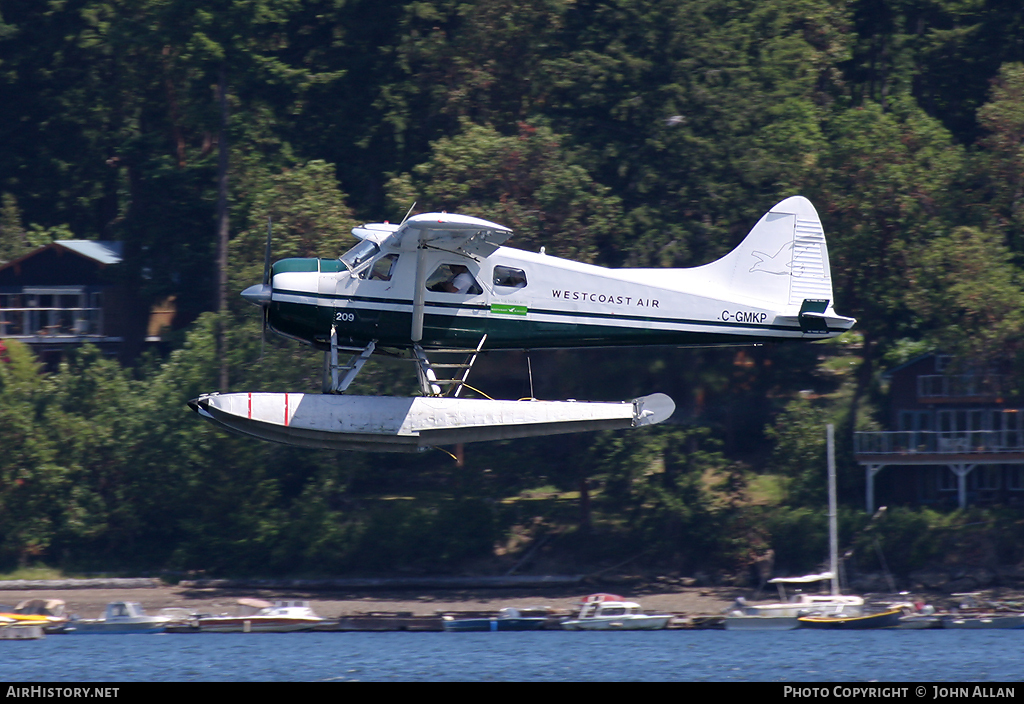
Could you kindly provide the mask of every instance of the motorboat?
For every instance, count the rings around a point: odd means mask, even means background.
[[[21,601],[11,612],[0,614],[0,615],[12,618],[26,625],[31,624],[39,625],[45,633],[61,633],[70,619],[65,612],[66,605],[64,601],[59,599],[50,599],[34,598]]]
[[[578,615],[561,623],[563,629],[568,630],[658,630],[666,628],[673,615],[667,614],[650,615],[644,613],[639,603],[624,600],[621,596],[603,593],[588,595],[581,601]]]
[[[1024,628],[1024,614],[994,614],[947,615],[942,618],[941,627],[953,629],[1019,629]]]
[[[910,603],[893,604],[893,608],[900,607],[903,611],[903,615],[899,618],[898,628],[903,629],[920,630],[938,628],[942,628],[942,616],[936,614],[935,608],[922,602]]]
[[[161,633],[171,621],[171,617],[165,616],[147,615],[141,605],[137,602],[118,601],[109,603],[102,618],[94,619],[82,619],[72,618],[66,625],[65,632],[76,634],[116,634],[139,633]]]
[[[1017,629],[1024,628],[1024,613],[1011,613],[1006,610],[1006,605],[998,602],[981,602],[979,592],[955,593],[951,596],[960,597],[960,605],[953,613],[942,615],[942,628],[961,629]]]
[[[512,607],[503,607],[497,617],[473,618],[456,618],[449,616],[443,617],[443,627],[445,631],[454,632],[491,631],[518,631],[539,630],[543,628],[547,621],[547,617],[523,616],[519,609]]]
[[[271,603],[255,599],[238,599],[239,613],[234,615],[202,615],[192,618],[191,625],[200,632],[221,633],[292,632],[311,630],[327,621],[312,610],[308,601],[300,600],[288,600]]]

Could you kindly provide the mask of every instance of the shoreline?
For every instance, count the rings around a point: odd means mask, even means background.
[[[640,588],[604,587],[591,584],[564,587],[412,590],[408,589],[338,590],[327,591],[296,588],[205,587],[185,585],[124,588],[37,588],[0,591],[0,603],[12,607],[22,600],[40,598],[64,600],[66,613],[88,618],[101,617],[107,604],[114,601],[138,601],[148,613],[155,614],[164,608],[183,608],[205,613],[234,613],[239,598],[255,598],[271,601],[280,599],[307,600],[318,615],[328,619],[377,613],[405,613],[417,616],[437,616],[443,613],[496,612],[507,605],[521,608],[546,607],[555,612],[574,612],[581,597],[589,593],[612,590],[626,599],[639,602],[645,610],[692,616],[703,615],[719,615],[733,603],[736,597],[749,591],[730,587],[661,587],[649,585]]]
[[[740,596],[752,604],[777,602],[775,591],[729,586],[687,586],[663,580],[576,580],[572,578],[536,577],[518,584],[494,585],[498,582],[467,578],[452,578],[442,587],[436,582],[424,581],[432,587],[409,585],[414,580],[312,580],[305,582],[298,580],[197,580],[168,585],[156,579],[108,580],[46,580],[0,584],[0,604],[10,608],[27,599],[59,599],[65,601],[65,613],[83,618],[101,617],[108,603],[118,601],[138,601],[150,615],[167,607],[202,613],[235,614],[240,597],[267,600],[306,600],[318,615],[330,619],[378,614],[401,614],[418,617],[437,617],[443,614],[495,613],[503,607],[544,608],[556,614],[576,613],[580,599],[590,593],[611,592],[640,603],[645,612],[670,613],[679,617],[712,617],[724,615]],[[921,600],[946,610],[961,600],[948,592],[918,590],[912,593],[863,593],[867,601],[887,602]],[[1024,602],[1024,590],[1006,587],[975,590],[980,600]]]

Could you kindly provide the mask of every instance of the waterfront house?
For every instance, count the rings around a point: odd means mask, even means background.
[[[1000,368],[953,369],[951,357],[931,353],[908,362],[888,372],[890,403],[888,418],[889,432],[855,432],[854,447],[856,461],[865,468],[867,511],[872,512],[879,503],[967,507],[976,504],[1024,504],[1024,402],[1017,396],[1013,376]]]

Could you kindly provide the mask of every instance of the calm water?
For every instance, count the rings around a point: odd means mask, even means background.
[[[32,682],[161,681],[638,681],[750,681],[1011,682],[1019,680],[1024,666],[1024,630],[830,632],[809,630],[778,633],[742,633],[721,631],[476,633],[360,633],[88,635],[51,636],[39,641],[0,641],[0,681]]]

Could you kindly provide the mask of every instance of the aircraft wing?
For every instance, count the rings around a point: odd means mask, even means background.
[[[423,244],[466,256],[487,257],[512,236],[512,230],[504,226],[474,217],[447,213],[425,213],[408,218],[396,231],[387,238],[390,245],[400,250],[415,251],[419,245]]]

